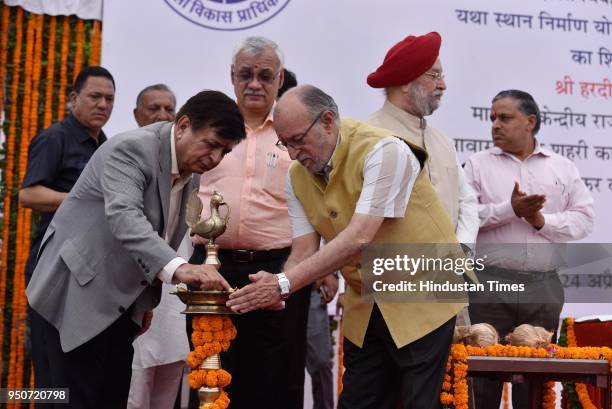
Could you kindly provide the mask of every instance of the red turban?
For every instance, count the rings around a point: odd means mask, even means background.
[[[384,88],[392,86],[397,86],[406,84],[416,79],[432,67],[438,57],[441,44],[441,36],[436,32],[431,32],[422,36],[409,36],[396,44],[388,51],[382,65],[374,72],[367,77],[367,84],[374,88]]]

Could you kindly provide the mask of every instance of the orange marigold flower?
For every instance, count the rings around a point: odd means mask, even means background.
[[[220,353],[222,351],[222,347],[220,342],[216,341],[212,341],[210,344],[213,351],[214,351],[212,355]]]
[[[446,404],[444,405],[449,405],[453,403],[453,395],[450,394],[446,392],[442,392],[440,395],[440,399],[441,403]]]
[[[196,330],[206,331],[210,331],[211,329],[210,321],[210,317],[205,315],[201,315],[203,316],[196,317],[193,322],[193,328]]]
[[[213,333],[213,340],[221,342],[225,340],[225,335],[224,331],[217,331]]]
[[[197,346],[193,352],[194,352],[197,358],[202,360],[202,361],[212,354],[209,354],[207,350],[207,344],[205,344],[201,346]]]
[[[223,329],[225,330],[233,328],[235,329],[235,327],[231,319],[232,318],[226,317],[228,316],[223,316]]]
[[[202,332],[202,336],[203,342],[208,343],[212,342],[213,340],[213,333],[209,331],[205,331],[207,332]]]
[[[200,375],[202,371],[198,370],[197,370],[190,372],[188,375],[188,381],[192,389],[196,389],[202,386],[202,381],[201,383]]]
[[[193,331],[191,338],[192,342],[195,346],[199,346],[203,344],[204,342],[203,338],[202,337],[203,332],[199,331]]]
[[[207,372],[206,377],[205,383],[207,387],[212,388],[217,387],[217,378],[216,371],[212,370]]]
[[[187,361],[188,365],[192,368],[195,368],[199,366],[203,361],[203,360],[198,357],[194,351],[193,351],[189,353],[187,357]]]
[[[223,321],[222,317],[216,316],[211,316],[210,319],[209,324],[213,332],[222,330],[223,328]]]
[[[223,387],[225,387],[230,384],[232,378],[230,373],[222,369],[221,369],[217,371],[217,380],[218,386]]]

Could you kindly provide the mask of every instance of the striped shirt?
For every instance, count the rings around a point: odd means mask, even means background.
[[[365,159],[363,172],[364,176],[363,187],[354,212],[361,214],[382,217],[399,218],[404,217],[412,189],[421,168],[418,160],[407,144],[397,137],[387,137],[380,140],[372,149]],[[294,192],[289,175],[286,179],[285,191],[287,200],[293,239],[315,231]]]

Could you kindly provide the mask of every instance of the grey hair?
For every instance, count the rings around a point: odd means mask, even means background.
[[[299,87],[298,97],[307,109],[312,120],[323,111],[329,111],[333,113],[335,122],[338,127],[340,126],[340,116],[338,107],[333,98],[320,89],[312,85],[306,85]]]
[[[137,96],[136,102],[136,106],[140,106],[142,104],[144,96],[147,92],[152,91],[165,91],[171,94],[174,100],[174,101],[176,105],[176,97],[169,87],[165,84],[161,83],[157,84],[156,84],[148,86],[141,90]]]
[[[519,90],[512,89],[510,90],[505,90],[500,92],[493,98],[492,103],[493,103],[502,98],[511,98],[517,101],[518,109],[521,113],[527,116],[534,115],[536,119],[536,123],[533,130],[534,137],[539,131],[541,123],[541,114],[538,106],[533,97],[529,93]]]
[[[232,56],[232,64],[235,64],[237,58],[240,53],[245,52],[250,54],[259,55],[263,53],[267,49],[271,48],[276,54],[280,63],[280,68],[284,68],[284,54],[277,44],[273,41],[261,36],[252,36],[244,39],[237,44],[234,48]]]

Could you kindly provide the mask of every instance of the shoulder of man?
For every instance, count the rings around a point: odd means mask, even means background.
[[[372,113],[368,116],[367,121],[368,123],[376,125],[381,123],[381,120],[386,119],[389,115],[382,108]]]
[[[428,122],[427,128],[429,128],[433,136],[449,146],[451,148],[454,150],[454,140],[446,134],[435,127],[430,125]]]
[[[556,168],[562,167],[566,169],[578,172],[578,168],[574,162],[566,157],[551,150],[546,148],[540,148],[542,152],[544,152],[549,160],[550,160],[555,164],[551,167],[558,167]]]
[[[67,119],[65,119],[54,123],[48,127],[39,132],[32,140],[29,147],[35,146],[40,144],[55,143],[63,143],[65,138],[69,136],[69,130],[67,129],[66,122]]]
[[[164,123],[155,123],[155,124],[140,128],[137,128],[120,133],[108,139],[107,143],[103,144],[102,147],[109,146],[105,149],[113,148],[118,145],[135,148],[139,150],[143,149],[145,150],[158,146],[163,137],[169,138],[169,131],[172,125],[168,122],[167,133],[163,132],[165,130]]]

